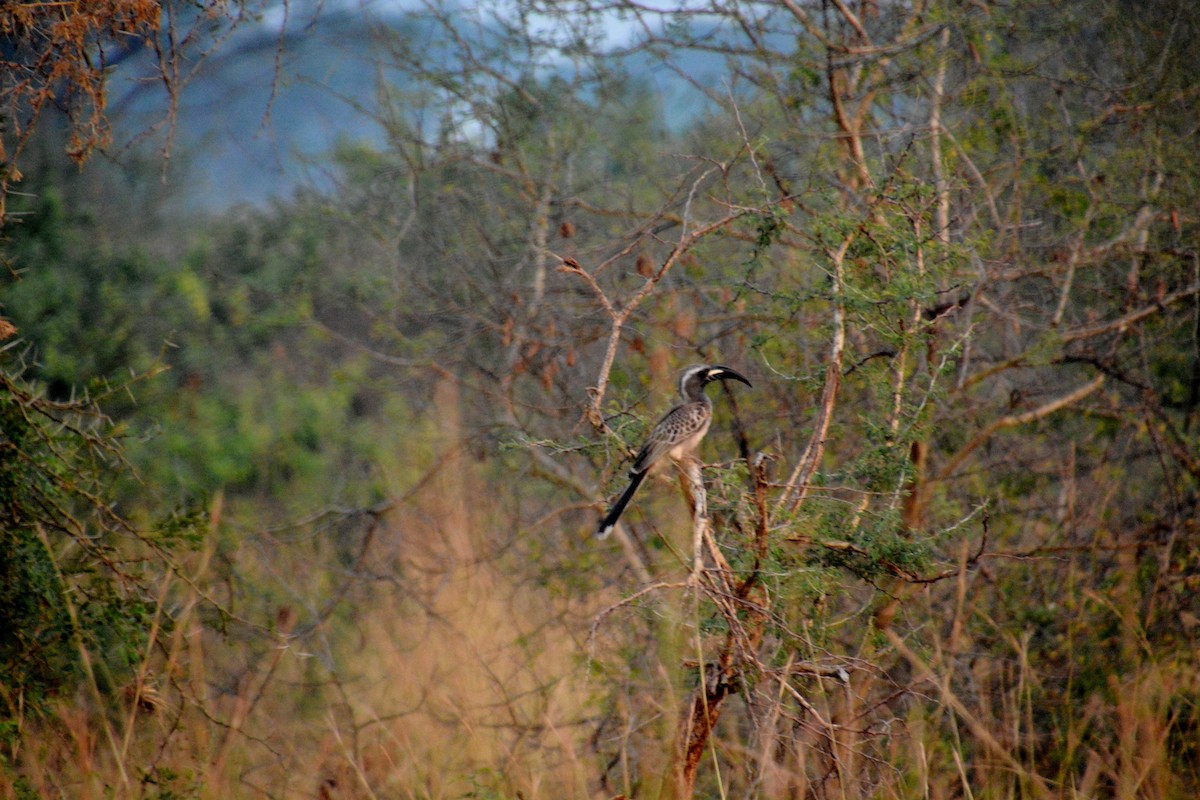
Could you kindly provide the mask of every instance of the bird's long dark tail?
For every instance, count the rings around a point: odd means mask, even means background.
[[[629,484],[623,493],[600,522],[597,529],[597,538],[605,538],[610,534],[631,499],[646,476],[646,470],[641,472],[631,473]]]

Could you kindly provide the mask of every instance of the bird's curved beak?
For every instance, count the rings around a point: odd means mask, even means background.
[[[748,386],[752,387],[751,382],[744,376],[735,370],[725,366],[715,365],[708,370],[705,377],[707,381],[734,379],[741,382]]]

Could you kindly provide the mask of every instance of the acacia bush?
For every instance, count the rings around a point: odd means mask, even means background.
[[[111,424],[94,400],[50,401],[25,383],[5,376],[0,387],[0,406],[4,435],[0,443],[0,529],[4,538],[2,640],[0,644],[0,674],[9,745],[20,735],[22,721],[45,716],[56,700],[70,696],[82,685],[111,696],[133,681],[154,630],[167,630],[169,620],[154,619],[161,612],[149,588],[163,564],[155,551],[176,548],[195,535],[193,523],[180,518],[156,532],[139,532],[112,509],[113,478],[125,469],[118,441],[111,432]]]

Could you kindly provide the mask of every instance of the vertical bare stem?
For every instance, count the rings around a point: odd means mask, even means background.
[[[853,233],[847,236],[839,248],[830,255],[833,266],[832,317],[832,330],[822,398],[814,431],[800,460],[791,474],[776,508],[786,507],[793,512],[806,496],[809,482],[816,471],[822,458],[841,379],[843,356],[845,348],[844,271],[845,255],[855,237]]]
[[[941,139],[942,131],[941,116],[948,59],[947,57],[950,33],[950,29],[946,26],[941,33],[938,46],[938,63],[933,85],[933,95],[930,114],[930,151],[937,201],[935,212],[935,225],[934,236],[943,243],[949,243],[950,199],[949,184],[946,177],[941,151]]]
[[[692,580],[698,585],[703,567],[704,542],[709,533],[708,529],[710,524],[707,513],[707,499],[701,471],[701,465],[699,459],[691,458],[684,467],[690,486],[693,502],[693,563]]]

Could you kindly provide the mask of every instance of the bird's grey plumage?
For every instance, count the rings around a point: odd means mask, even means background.
[[[652,467],[666,456],[675,461],[682,461],[693,456],[712,422],[712,403],[704,391],[707,384],[716,380],[733,379],[751,385],[746,378],[734,370],[720,365],[695,365],[684,370],[679,379],[678,390],[684,402],[670,410],[653,428],[635,458],[629,474],[630,483],[599,524],[597,534],[601,539],[610,533],[634,494]]]

